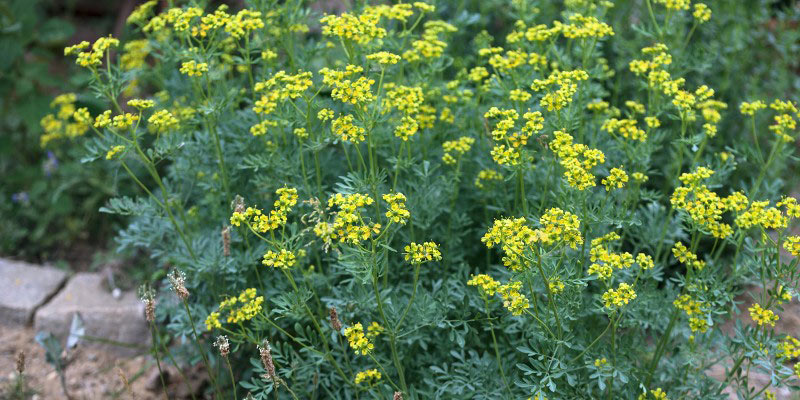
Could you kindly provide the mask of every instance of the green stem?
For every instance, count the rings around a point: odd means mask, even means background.
[[[160,359],[158,351],[158,344],[159,342],[156,333],[153,321],[150,321],[151,332],[151,336],[153,341],[153,355],[155,359],[159,373],[159,377],[161,382],[164,393],[165,399],[169,400],[167,389],[164,378],[163,371],[161,367]]]
[[[221,397],[221,394],[215,377],[213,376],[209,361],[205,352],[200,345],[199,341],[199,337],[197,334],[196,328],[191,312],[185,299],[182,299],[183,306],[186,311],[192,330],[194,341],[195,346],[198,351],[202,357],[204,363],[207,370],[208,375],[218,395]]]
[[[401,325],[410,309],[414,301],[417,290],[419,274],[420,270],[420,266],[419,262],[414,264],[415,272],[414,270],[413,290],[409,302],[406,307],[400,319],[394,329],[396,333],[400,329]]]
[[[490,313],[488,298],[485,294],[483,296],[484,300],[486,313],[490,328],[490,332],[492,337],[495,354],[500,373],[505,387],[507,392],[510,397],[513,397],[508,381],[504,372],[503,363],[501,358],[493,324]]]

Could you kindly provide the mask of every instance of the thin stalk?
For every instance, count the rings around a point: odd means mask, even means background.
[[[209,362],[205,352],[200,345],[194,321],[187,303],[185,299],[182,299],[183,306],[187,313],[192,330],[195,346],[201,355],[209,376],[217,394],[221,397],[221,395],[216,379],[211,372],[210,362]]]
[[[400,383],[404,393],[408,392],[405,380],[403,369],[398,357],[395,343],[396,339],[395,336],[396,332],[391,331],[389,336],[390,342],[390,348],[392,355],[393,362],[400,378]],[[381,316],[385,326],[390,326],[383,308],[383,303],[378,286],[376,273],[373,270],[373,287],[375,294],[379,312]]]
[[[414,301],[417,290],[419,274],[420,270],[420,264],[415,262],[414,266],[415,270],[414,272],[413,289],[412,294],[408,303],[400,319],[394,329],[396,333],[400,329],[401,325],[410,309]]]
[[[158,352],[158,340],[155,329],[153,321],[150,321],[151,332],[151,336],[153,341],[153,355],[155,359],[159,373],[159,376],[164,394],[165,399],[169,400],[167,389],[164,378],[163,371],[161,367],[160,358]]]
[[[224,357],[226,362],[227,367],[231,381],[232,387],[233,389],[234,399],[238,399],[236,384],[230,361],[228,357]]]
[[[483,296],[484,300],[487,319],[489,323],[490,331],[492,337],[495,354],[500,373],[505,387],[507,392],[509,396],[513,396],[505,374],[498,346],[493,324],[490,313],[488,298],[485,294]]]

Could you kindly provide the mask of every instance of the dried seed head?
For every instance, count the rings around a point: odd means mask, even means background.
[[[189,296],[189,292],[185,286],[185,274],[175,268],[169,275],[169,279],[173,290],[180,299],[184,302]]]
[[[245,205],[244,198],[237,194],[231,204],[231,208],[235,211],[233,212],[243,213],[245,210]]]
[[[223,246],[223,254],[226,258],[230,256],[230,239],[231,241],[230,232],[230,227],[227,226],[222,229],[221,234]]]
[[[25,368],[25,354],[22,350],[17,354],[16,361],[16,369],[19,375],[23,375]]]
[[[155,291],[147,284],[140,286],[139,293],[140,300],[144,303],[145,307],[145,314],[147,322],[153,322],[155,319],[155,308],[156,304],[155,297]]]
[[[334,331],[339,332],[342,328],[342,326],[338,316],[338,313],[335,307],[330,307],[329,309],[331,325]]]
[[[227,358],[229,354],[230,350],[230,344],[228,339],[226,335],[222,335],[217,337],[216,341],[214,342],[214,346],[218,349],[222,357]]]
[[[280,379],[276,375],[271,353],[271,348],[269,342],[265,339],[262,346],[258,346],[259,351],[263,367],[268,372],[262,376],[266,379],[272,380],[275,383],[279,383]]]
[[[395,392],[394,391],[393,400],[403,400],[403,397],[401,392]]]

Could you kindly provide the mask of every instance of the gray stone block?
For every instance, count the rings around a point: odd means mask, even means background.
[[[132,355],[143,351],[143,347],[147,346],[150,340],[149,327],[144,317],[144,306],[134,293],[128,292],[116,299],[103,285],[101,274],[78,273],[68,281],[65,287],[49,302],[36,312],[34,326],[36,331],[48,331],[64,343],[68,335],[74,314],[78,313],[85,329],[82,345],[114,352],[121,355]],[[126,347],[109,341],[139,346],[139,348]]]
[[[0,259],[0,323],[8,326],[13,325],[28,325],[32,320],[35,310],[51,298],[63,284],[67,276],[65,272],[51,267],[41,267],[26,263],[4,259]]]

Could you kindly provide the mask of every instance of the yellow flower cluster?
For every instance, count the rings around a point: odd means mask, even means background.
[[[610,134],[613,135],[617,133],[626,139],[637,140],[643,143],[647,138],[647,133],[637,126],[637,121],[634,119],[624,119],[610,118],[603,123],[601,129],[606,131]]]
[[[374,369],[368,369],[370,370],[361,371],[357,373],[354,381],[356,385],[364,383],[371,387],[376,385],[381,378],[381,373]]]
[[[688,10],[690,6],[691,0],[656,0],[657,3],[664,5],[667,9],[677,11],[684,10]]]
[[[611,310],[616,309],[628,304],[631,301],[636,298],[636,293],[630,285],[626,283],[620,283],[617,289],[609,289],[601,296],[605,307]]]
[[[486,181],[503,181],[503,175],[493,170],[485,169],[480,171],[479,172],[474,183],[478,189],[486,189]]]
[[[141,4],[133,10],[126,20],[127,24],[132,24],[143,25],[147,20],[153,9],[157,4],[157,0],[151,0]]]
[[[173,114],[166,110],[159,110],[149,117],[148,120],[149,127],[150,127],[156,132],[165,132],[177,129],[179,124],[179,121]]]
[[[740,105],[740,112],[744,115],[754,116],[756,112],[767,107],[767,106],[762,100],[757,100],[752,102],[742,102]]]
[[[778,352],[777,357],[785,360],[792,359],[800,357],[800,340],[797,339],[789,335],[787,335],[778,345]]]
[[[380,51],[382,52],[373,53],[366,56],[368,60],[374,61],[383,66],[396,64],[400,61],[401,57],[395,54],[384,51]]]
[[[577,216],[569,212],[561,210],[560,208],[550,208],[541,216],[539,221],[542,227],[542,234],[538,235],[542,243],[547,245],[551,245],[555,243],[563,243],[574,249],[583,244],[583,240],[580,230],[580,222]]]
[[[517,165],[521,157],[521,149],[526,145],[529,138],[534,134],[542,130],[544,119],[541,112],[527,112],[522,116],[526,121],[524,125],[519,131],[509,134],[509,131],[514,128],[519,115],[516,111],[512,109],[502,110],[492,106],[483,116],[488,119],[493,118],[499,119],[494,128],[491,132],[495,145],[491,152],[493,158],[499,165]]]
[[[437,244],[429,241],[419,244],[412,242],[404,248],[404,256],[405,260],[413,264],[420,264],[432,261],[438,261],[442,259],[441,253]]]
[[[592,246],[590,250],[590,260],[592,263],[588,269],[588,274],[595,275],[600,279],[605,280],[611,279],[614,269],[626,269],[631,267],[634,262],[633,256],[629,252],[615,253],[610,251],[606,244],[620,239],[620,237],[615,231],[598,238],[592,240]],[[648,260],[646,258],[641,258],[640,266],[644,269],[652,264],[652,259],[649,260],[650,264],[646,264]],[[636,260],[640,260],[640,256],[648,257],[643,254],[639,254]]]
[[[772,125],[768,128],[775,133],[781,140],[788,143],[795,140],[787,133],[796,129],[797,124],[791,113],[799,115],[797,107],[792,101],[784,101],[776,99],[770,105],[771,108],[780,114],[775,116],[774,117],[775,124]]]
[[[384,327],[383,327],[378,323],[374,321],[368,326],[367,331],[367,337],[370,338],[374,338],[384,333],[385,329]]]
[[[247,207],[244,212],[234,211],[230,219],[231,225],[239,227],[243,222],[255,231],[262,233],[279,228],[286,223],[288,213],[297,202],[298,196],[296,188],[284,188],[277,189],[276,194],[280,197],[273,203],[273,209],[268,216],[263,214],[262,210],[252,207]]]
[[[470,150],[475,141],[474,138],[464,136],[452,141],[445,141],[442,146],[444,153],[442,159],[445,164],[455,164],[457,160],[457,156],[460,160],[460,156],[464,154]],[[456,157],[453,157],[452,153],[456,153]]]
[[[762,308],[760,304],[757,303],[752,306],[748,308],[749,313],[752,320],[756,322],[759,326],[766,325],[774,326],[779,317],[771,310]]]
[[[478,275],[472,275],[472,277],[467,283],[468,286],[476,286],[480,288],[487,296],[493,296],[497,290],[500,286],[499,282],[495,281],[492,277],[486,274],[480,274]]]
[[[409,138],[415,134],[416,134],[419,128],[419,124],[413,117],[406,115],[401,118],[400,123],[396,128],[394,132],[396,136],[400,138],[404,141],[408,141]]]
[[[73,138],[83,135],[90,128],[91,118],[87,108],[82,108],[76,109],[75,103],[78,97],[73,93],[67,93],[58,96],[51,102],[50,107],[57,110],[54,114],[48,114],[40,120],[40,126],[42,127],[43,133],[40,139],[40,144],[43,148],[51,141],[62,138]]]
[[[707,315],[704,309],[705,304],[692,298],[689,294],[682,294],[673,303],[674,306],[679,309],[684,311],[689,318],[689,322],[690,330],[693,332],[705,333],[708,328]]]
[[[139,120],[139,115],[134,114],[130,113],[125,113],[123,114],[117,115],[113,117],[111,125],[115,128],[121,130],[126,130],[133,126],[134,123]]]
[[[554,28],[560,29],[563,36],[569,39],[600,38],[614,35],[614,31],[610,25],[600,21],[596,17],[590,16],[584,16],[580,14],[574,14],[569,16],[569,20],[570,24],[563,24],[559,21],[554,21]]]
[[[380,232],[381,225],[376,223],[371,225],[363,221],[359,209],[374,203],[373,199],[366,195],[356,193],[356,194],[345,195],[338,193],[328,199],[328,207],[331,208],[335,206],[339,208],[339,211],[335,213],[333,222],[321,221],[316,224],[313,229],[316,235],[322,239],[327,245],[336,240],[340,242],[355,244],[368,239],[371,235]]]
[[[382,109],[384,113],[394,109],[401,111],[404,115],[414,115],[418,113],[424,101],[424,95],[421,87],[412,87],[388,83],[383,86],[387,89],[386,96],[383,100]]]
[[[364,335],[363,327],[361,323],[357,323],[352,326],[345,329],[344,333],[349,343],[350,347],[352,347],[357,354],[366,355],[371,353],[374,348],[374,344]]]
[[[521,315],[526,310],[530,307],[529,301],[525,295],[521,293],[522,283],[518,281],[512,281],[497,288],[497,292],[503,300],[503,305],[512,315],[517,316]]]
[[[125,149],[125,146],[119,145],[115,145],[117,146],[112,146],[108,151],[106,155],[106,160],[110,160],[114,158]]]
[[[102,59],[107,50],[112,47],[119,47],[119,40],[111,36],[99,38],[93,43],[89,51],[89,42],[83,41],[78,44],[64,48],[64,56],[77,55],[76,63],[80,66],[95,69],[98,65],[102,64]]]
[[[277,252],[270,250],[263,256],[262,264],[269,267],[284,269],[288,269],[296,264],[296,255],[291,251],[285,249],[281,249]]]
[[[332,130],[334,134],[343,140],[356,144],[357,144],[366,140],[366,135],[365,137],[366,130],[362,127],[355,124],[355,121],[353,116],[349,114],[345,114],[338,117],[332,121]]]
[[[323,77],[323,83],[328,86],[332,87],[331,97],[344,103],[363,106],[364,104],[375,100],[375,96],[371,91],[371,86],[375,83],[374,79],[370,79],[364,76],[354,80],[348,78],[354,75],[363,73],[363,67],[352,65],[347,65],[345,71],[322,68],[319,72]]]
[[[386,36],[386,29],[377,26],[381,18],[380,14],[369,12],[365,12],[358,16],[348,13],[343,13],[340,15],[327,15],[320,19],[322,25],[322,34],[325,36],[336,36],[342,39],[353,41],[362,45],[366,44],[375,39],[380,39]]]
[[[435,21],[427,21],[423,24],[424,29],[420,39],[416,40],[411,43],[413,49],[407,51],[403,53],[403,58],[409,62],[419,61],[423,58],[427,59],[431,59],[440,57],[447,46],[447,43],[439,39],[439,34],[457,32],[457,27],[443,21]]]
[[[582,144],[573,144],[573,137],[562,131],[554,131],[554,138],[550,143],[550,147],[559,158],[559,162],[565,169],[564,175],[570,185],[579,190],[584,190],[596,185],[595,176],[591,173],[591,169],[598,164],[605,162],[605,155],[599,149],[592,149]]]
[[[747,206],[748,200],[741,192],[735,192],[728,196],[723,198],[708,189],[706,185],[699,184],[704,180],[710,177],[714,171],[704,167],[698,167],[694,172],[682,174],[679,178],[685,186],[677,187],[669,200],[676,209],[687,211],[693,222],[708,230],[715,238],[725,238],[731,235],[733,231],[730,225],[721,222],[723,213],[727,211],[741,212]]]
[[[199,63],[193,60],[183,62],[180,68],[180,72],[189,76],[190,77],[198,77],[203,76],[204,72],[208,72],[208,63]]]
[[[627,173],[620,167],[618,168],[612,168],[608,177],[602,179],[601,183],[605,186],[607,192],[615,188],[623,188],[629,179]]]
[[[702,3],[696,3],[692,14],[695,19],[701,24],[710,21],[712,13],[710,9],[706,4]]]
[[[262,305],[264,300],[263,296],[258,296],[255,288],[249,288],[240,293],[239,297],[232,297],[222,301],[219,305],[218,311],[213,312],[207,317],[205,322],[207,330],[222,327],[220,320],[221,314],[227,312],[226,322],[235,324],[252,319],[262,310]]]
[[[755,226],[759,226],[768,229],[779,229],[786,228],[788,224],[788,218],[782,214],[778,208],[772,207],[768,207],[770,201],[755,201],[750,204],[748,209],[736,217],[735,222],[741,229],[749,229]]]
[[[120,64],[123,70],[130,70],[144,67],[147,65],[145,61],[150,52],[150,47],[148,39],[141,39],[139,40],[132,40],[126,43],[123,47],[124,51],[120,58]]]
[[[789,236],[784,243],[783,246],[789,253],[796,257],[800,257],[800,236]]]
[[[392,222],[401,224],[405,224],[410,217],[410,213],[407,209],[405,204],[406,198],[402,193],[395,193],[391,194],[383,194],[383,200],[387,202],[389,206],[385,216]]]
[[[666,393],[661,388],[657,388],[655,389],[650,391],[649,393],[650,397],[648,397],[648,393],[646,392],[639,395],[638,400],[647,400],[651,398],[654,400],[669,400]]]
[[[693,253],[681,242],[676,242],[672,249],[672,253],[677,260],[682,263],[688,267],[694,268],[698,270],[702,270],[705,266],[705,261],[699,260],[697,255]]]
[[[244,9],[231,18],[227,19],[225,26],[225,31],[229,33],[233,38],[238,39],[252,31],[263,28],[265,25],[262,19],[262,13],[258,11],[255,11]],[[213,20],[218,21],[218,18]]]
[[[583,70],[573,70],[571,71],[554,71],[545,79],[536,79],[531,85],[532,90],[538,92],[547,89],[547,94],[544,95],[540,101],[540,106],[547,109],[548,111],[561,110],[572,102],[572,97],[577,91],[577,82],[588,79],[588,73]],[[550,86],[558,85],[558,89],[551,91]]]
[[[262,93],[260,98],[254,102],[253,111],[260,116],[267,116],[274,112],[280,102],[295,99],[301,96],[313,84],[312,79],[312,73],[305,71],[299,71],[295,74],[288,74],[284,71],[278,71],[266,81],[256,83],[254,87],[254,92],[258,93]],[[251,127],[251,133],[256,136],[265,134],[269,126],[276,126],[278,122],[266,119]]]
[[[132,99],[127,102],[128,106],[136,108],[140,110],[146,109],[154,107],[155,103],[153,100],[137,99]]]
[[[522,256],[528,246],[538,241],[543,234],[540,230],[534,230],[527,226],[524,218],[507,218],[494,221],[493,225],[481,239],[489,249],[500,243],[504,256],[502,260],[504,265],[513,271],[520,271],[524,270],[526,266],[523,262]]]

